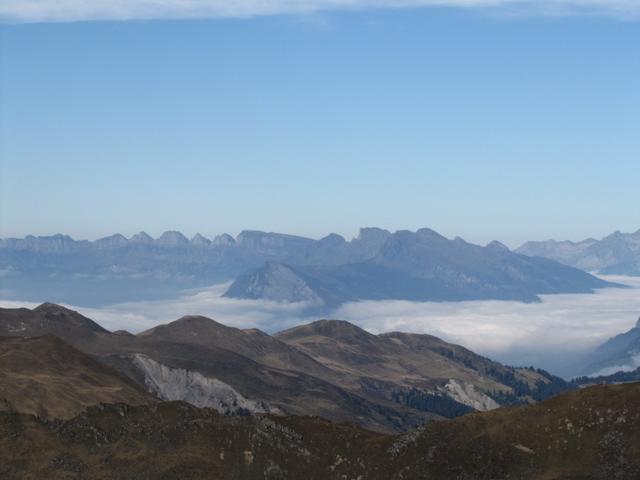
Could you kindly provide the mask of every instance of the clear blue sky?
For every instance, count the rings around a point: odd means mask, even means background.
[[[393,229],[429,226],[449,236],[459,235],[480,243],[496,238],[513,246],[527,239],[580,238],[640,228],[640,21],[604,15],[583,16],[497,15],[481,10],[418,8],[223,19],[4,24],[0,28],[0,237],[63,232],[79,238],[95,238],[115,232],[128,235],[143,229],[155,235],[168,228],[211,235],[251,228],[318,236],[334,231],[350,236],[361,226],[379,226]]]

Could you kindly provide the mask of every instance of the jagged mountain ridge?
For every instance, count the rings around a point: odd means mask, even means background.
[[[321,310],[329,311],[346,302],[364,300],[454,301],[492,299],[531,302],[538,301],[541,294],[567,293],[591,293],[595,289],[613,285],[579,270],[546,259],[516,254],[497,242],[493,242],[486,247],[470,244],[459,238],[450,240],[429,229],[421,229],[416,232],[398,231],[388,237],[376,255],[366,261],[332,266],[297,265],[271,262],[251,273],[238,277],[224,295],[232,298],[263,299],[285,302],[304,302]]]
[[[618,231],[599,240],[591,238],[578,242],[549,240],[545,241],[535,241],[527,242],[515,251],[525,255],[543,257],[552,259],[564,264],[588,271],[596,271],[602,274],[619,275],[629,275],[636,276],[640,275],[640,230],[633,233],[623,233]]]
[[[87,306],[98,306],[113,303],[175,297],[186,289],[200,288],[235,280],[227,295],[238,298],[264,298],[287,302],[300,301],[323,306],[326,311],[347,301],[365,299],[393,299],[451,301],[481,299],[536,301],[540,293],[583,293],[609,285],[597,279],[554,263],[517,255],[497,241],[483,247],[470,244],[459,238],[449,240],[429,229],[392,232],[376,228],[363,228],[357,237],[349,241],[336,234],[331,234],[319,240],[284,234],[244,230],[236,238],[223,234],[211,240],[197,233],[190,241],[178,231],[167,231],[155,240],[142,231],[128,239],[118,234],[94,241],[77,241],[66,235],[0,239],[0,286],[5,298],[39,301],[43,296],[56,302]]]
[[[640,383],[625,385],[591,387],[562,395],[537,405],[473,414],[449,421],[432,423],[404,435],[394,436],[364,430],[352,424],[334,424],[315,417],[275,417],[271,416],[225,417],[209,409],[199,409],[180,402],[163,403],[155,406],[100,405],[69,421],[43,422],[33,417],[0,412],[0,475],[9,480],[31,477],[61,479],[75,475],[93,479],[138,478],[224,479],[235,480],[307,478],[311,480],[366,479],[370,480],[516,478],[525,480],[542,478],[635,480],[640,473]]]
[[[0,335],[23,336],[55,334],[76,348],[123,373],[143,387],[166,399],[197,399],[198,404],[232,410],[234,394],[237,402],[257,406],[256,411],[277,411],[286,414],[312,414],[335,420],[355,421],[366,427],[386,431],[403,431],[418,425],[429,419],[455,416],[473,409],[489,409],[501,404],[524,403],[540,399],[568,388],[567,383],[543,372],[507,367],[430,336],[405,334],[373,335],[344,321],[319,321],[272,337],[260,331],[230,328],[204,317],[186,317],[137,335],[108,332],[76,312],[55,305],[47,304],[35,309],[0,309]],[[193,396],[188,385],[208,391],[212,402],[200,395]],[[323,353],[322,345],[330,347]]]
[[[128,239],[118,233],[95,241],[75,240],[67,235],[58,234],[51,236],[0,239],[0,286],[5,297],[37,301],[44,296],[60,303],[70,303],[83,306],[93,306],[119,302],[172,297],[187,289],[204,287],[231,280],[270,261],[293,261],[297,263],[315,265],[332,265],[362,260],[374,255],[390,232],[374,228],[363,228],[357,237],[348,242],[337,234],[331,234],[319,240],[291,235],[246,230],[235,238],[225,233],[211,240],[198,233],[190,241],[178,231],[164,232],[157,240],[142,231]]]

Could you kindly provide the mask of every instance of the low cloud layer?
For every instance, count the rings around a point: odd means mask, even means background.
[[[634,355],[629,359],[629,363],[626,364],[610,366],[593,373],[592,376],[605,376],[613,374],[617,372],[629,372],[634,371],[640,367],[640,354],[638,355]]]
[[[640,278],[607,277],[607,279],[630,285],[629,289],[603,289],[592,295],[551,295],[543,297],[543,302],[538,304],[525,304],[516,302],[486,301],[447,303],[390,301],[348,303],[332,314],[331,318],[348,320],[374,333],[381,333],[395,330],[408,332],[432,334],[503,362],[516,365],[534,365],[565,375],[572,372],[573,363],[585,352],[614,335],[624,332],[633,327],[640,313]],[[243,328],[259,328],[270,333],[314,320],[302,316],[305,305],[259,301],[230,299],[221,297],[227,285],[219,285],[202,291],[192,292],[176,300],[125,303],[97,309],[70,306],[111,330],[126,329],[135,333],[189,314],[205,315],[227,325]],[[36,306],[22,302],[0,301],[0,307]]]
[[[395,330],[432,334],[503,362],[515,365],[531,365],[549,369],[560,374],[567,375],[573,372],[582,355],[613,336],[633,328],[640,313],[640,278],[620,277],[604,277],[608,280],[630,285],[628,289],[603,289],[592,295],[548,295],[542,297],[543,302],[536,304],[525,304],[517,302],[483,301],[454,303],[364,302],[345,305],[335,313],[337,317],[349,320],[372,332],[383,332]]]
[[[302,313],[307,304],[288,304],[258,300],[239,300],[221,297],[230,284],[220,284],[203,290],[188,292],[182,297],[175,299],[155,301],[145,301],[116,304],[100,308],[80,307],[72,305],[65,305],[96,321],[106,329],[113,331],[122,329],[137,333],[161,324],[167,323],[186,315],[203,315],[230,326],[241,328],[258,328],[272,332],[293,326],[303,322]],[[24,306],[30,308],[37,306],[35,303],[5,300],[0,300],[0,307],[17,307]]]
[[[100,20],[219,18],[237,18],[284,14],[306,14],[333,11],[422,7],[446,7],[486,9],[512,14],[572,15],[580,14],[603,15],[627,18],[640,18],[640,3],[636,0],[157,0],[153,1],[143,0],[4,0],[0,5],[0,20],[18,22],[63,22]]]

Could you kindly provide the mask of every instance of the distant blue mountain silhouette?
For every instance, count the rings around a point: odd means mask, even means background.
[[[190,241],[178,231],[165,232],[157,240],[142,232],[128,239],[118,234],[94,241],[76,240],[61,234],[44,237],[9,238],[0,240],[0,298],[39,301],[44,298],[56,302],[93,306],[119,302],[172,297],[187,289],[234,281],[226,293],[227,297],[262,299],[290,302],[304,301],[325,310],[353,300],[386,299],[453,301],[483,299],[515,300],[529,302],[538,301],[538,295],[552,293],[589,293],[594,289],[612,285],[586,273],[550,260],[519,255],[498,242],[483,246],[473,245],[459,238],[450,240],[429,229],[391,232],[377,228],[363,228],[357,237],[349,241],[334,233],[319,240],[284,234],[244,230],[235,239],[226,233],[211,240],[197,233]]]

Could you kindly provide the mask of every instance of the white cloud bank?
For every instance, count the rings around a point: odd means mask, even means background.
[[[635,0],[1,0],[0,5],[0,19],[11,22],[65,22],[99,20],[224,18],[240,18],[269,15],[288,14],[306,14],[333,11],[422,7],[445,7],[489,9],[516,14],[570,15],[583,14],[605,15],[626,18],[640,18],[640,0]]]
[[[621,289],[602,289],[591,295],[575,294],[551,295],[542,296],[542,302],[537,304],[497,301],[480,301],[453,303],[420,303],[396,301],[378,302],[363,302],[344,305],[335,313],[336,317],[349,320],[374,333],[396,330],[431,334],[508,364],[517,365],[531,365],[547,369],[562,375],[572,374],[580,364],[582,355],[608,339],[633,328],[640,314],[640,278],[611,276],[604,279],[628,285],[633,288]]]
[[[478,301],[450,303],[391,301],[360,302],[347,304],[331,314],[330,318],[348,320],[374,333],[397,331],[432,334],[448,341],[463,345],[476,352],[509,364],[541,367],[563,375],[573,373],[571,362],[579,360],[579,356],[609,338],[632,328],[640,314],[640,278],[620,277],[605,277],[634,287],[626,289],[603,289],[592,295],[548,295],[538,304],[498,301]],[[189,314],[205,315],[227,325],[242,328],[258,328],[271,333],[314,320],[302,316],[305,305],[248,300],[238,300],[220,297],[228,285],[218,285],[202,291],[194,292],[173,300],[124,303],[101,308],[70,307],[95,320],[109,330],[126,329],[135,333]],[[1,307],[36,306],[25,302],[0,301]]]

